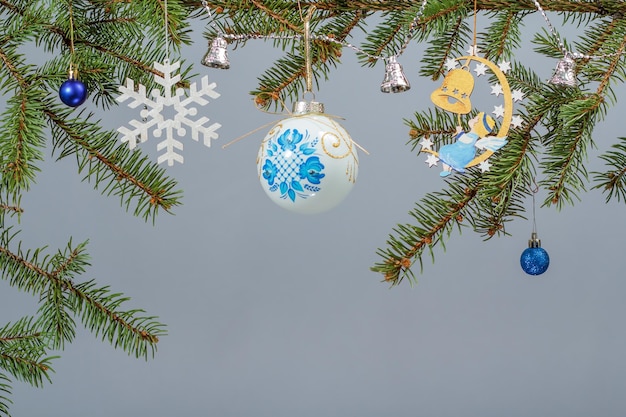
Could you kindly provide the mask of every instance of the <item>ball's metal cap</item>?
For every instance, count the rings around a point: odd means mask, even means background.
[[[297,114],[318,113],[324,113],[324,107],[323,103],[312,101],[306,102],[308,101],[299,101],[294,103],[293,108],[293,114],[299,115]]]
[[[531,238],[528,243],[528,246],[531,248],[537,248],[541,247],[541,241],[538,237],[537,233],[532,231]]]

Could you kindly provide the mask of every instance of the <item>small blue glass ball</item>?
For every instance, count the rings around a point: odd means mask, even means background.
[[[67,105],[71,107],[76,107],[82,104],[86,99],[88,94],[87,89],[84,83],[79,80],[71,78],[64,82],[61,86],[59,90],[59,96],[62,102]]]
[[[527,247],[523,252],[520,258],[520,263],[522,268],[527,274],[532,275],[539,275],[544,273],[548,268],[550,260],[547,251],[540,247]]]

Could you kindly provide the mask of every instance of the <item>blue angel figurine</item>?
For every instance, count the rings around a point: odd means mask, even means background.
[[[476,149],[487,149],[495,152],[507,143],[506,137],[486,137],[492,132],[495,127],[495,120],[484,112],[480,112],[472,119],[467,123],[471,130],[467,132],[462,131],[460,126],[457,129],[456,143],[442,146],[437,154],[443,165],[443,169],[439,176],[444,177],[450,175],[452,169],[463,174],[466,165],[474,159],[476,154]]]

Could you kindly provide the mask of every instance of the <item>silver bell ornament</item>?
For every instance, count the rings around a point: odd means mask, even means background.
[[[309,214],[324,212],[338,205],[354,187],[358,172],[358,158],[356,145],[343,127],[336,122],[334,117],[325,114],[323,104],[315,101],[300,101],[295,103],[291,117],[279,121],[269,132],[262,141],[257,158],[257,165],[260,182],[265,192],[272,201],[281,207],[294,212]]]
[[[212,40],[209,50],[201,62],[203,65],[214,68],[223,69],[230,69],[230,64],[227,52],[227,44],[226,40],[222,37],[219,36]]]
[[[381,85],[381,91],[385,93],[397,93],[406,91],[410,89],[410,85],[403,71],[402,65],[398,63],[395,56],[391,56],[387,61],[385,69],[385,74],[384,79]]]
[[[575,72],[575,62],[570,54],[566,54],[557,64],[554,73],[552,77],[549,81],[550,84],[561,86],[572,87],[577,87],[577,82]]]

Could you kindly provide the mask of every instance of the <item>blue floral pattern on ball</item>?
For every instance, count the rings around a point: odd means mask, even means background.
[[[299,133],[297,129],[287,129],[278,139],[277,141],[283,151],[289,150],[293,151],[296,147],[296,145],[302,141],[303,135]]]
[[[271,160],[267,159],[264,164],[262,169],[263,175],[263,177],[267,180],[268,184],[268,185],[272,186],[276,177],[277,173],[277,169],[273,162]]]
[[[261,171],[262,177],[267,181],[270,192],[280,192],[282,198],[295,202],[297,198],[306,199],[309,195],[304,190],[317,191],[321,190],[320,184],[325,175],[323,171],[325,167],[321,162],[319,157],[314,155],[315,147],[318,142],[317,137],[309,141],[309,131],[300,132],[296,129],[287,129],[266,141],[265,160]]]
[[[307,159],[300,167],[299,174],[300,178],[308,180],[312,184],[320,184],[320,180],[326,176],[320,172],[324,169],[324,165],[320,161],[318,156],[312,156]]]

